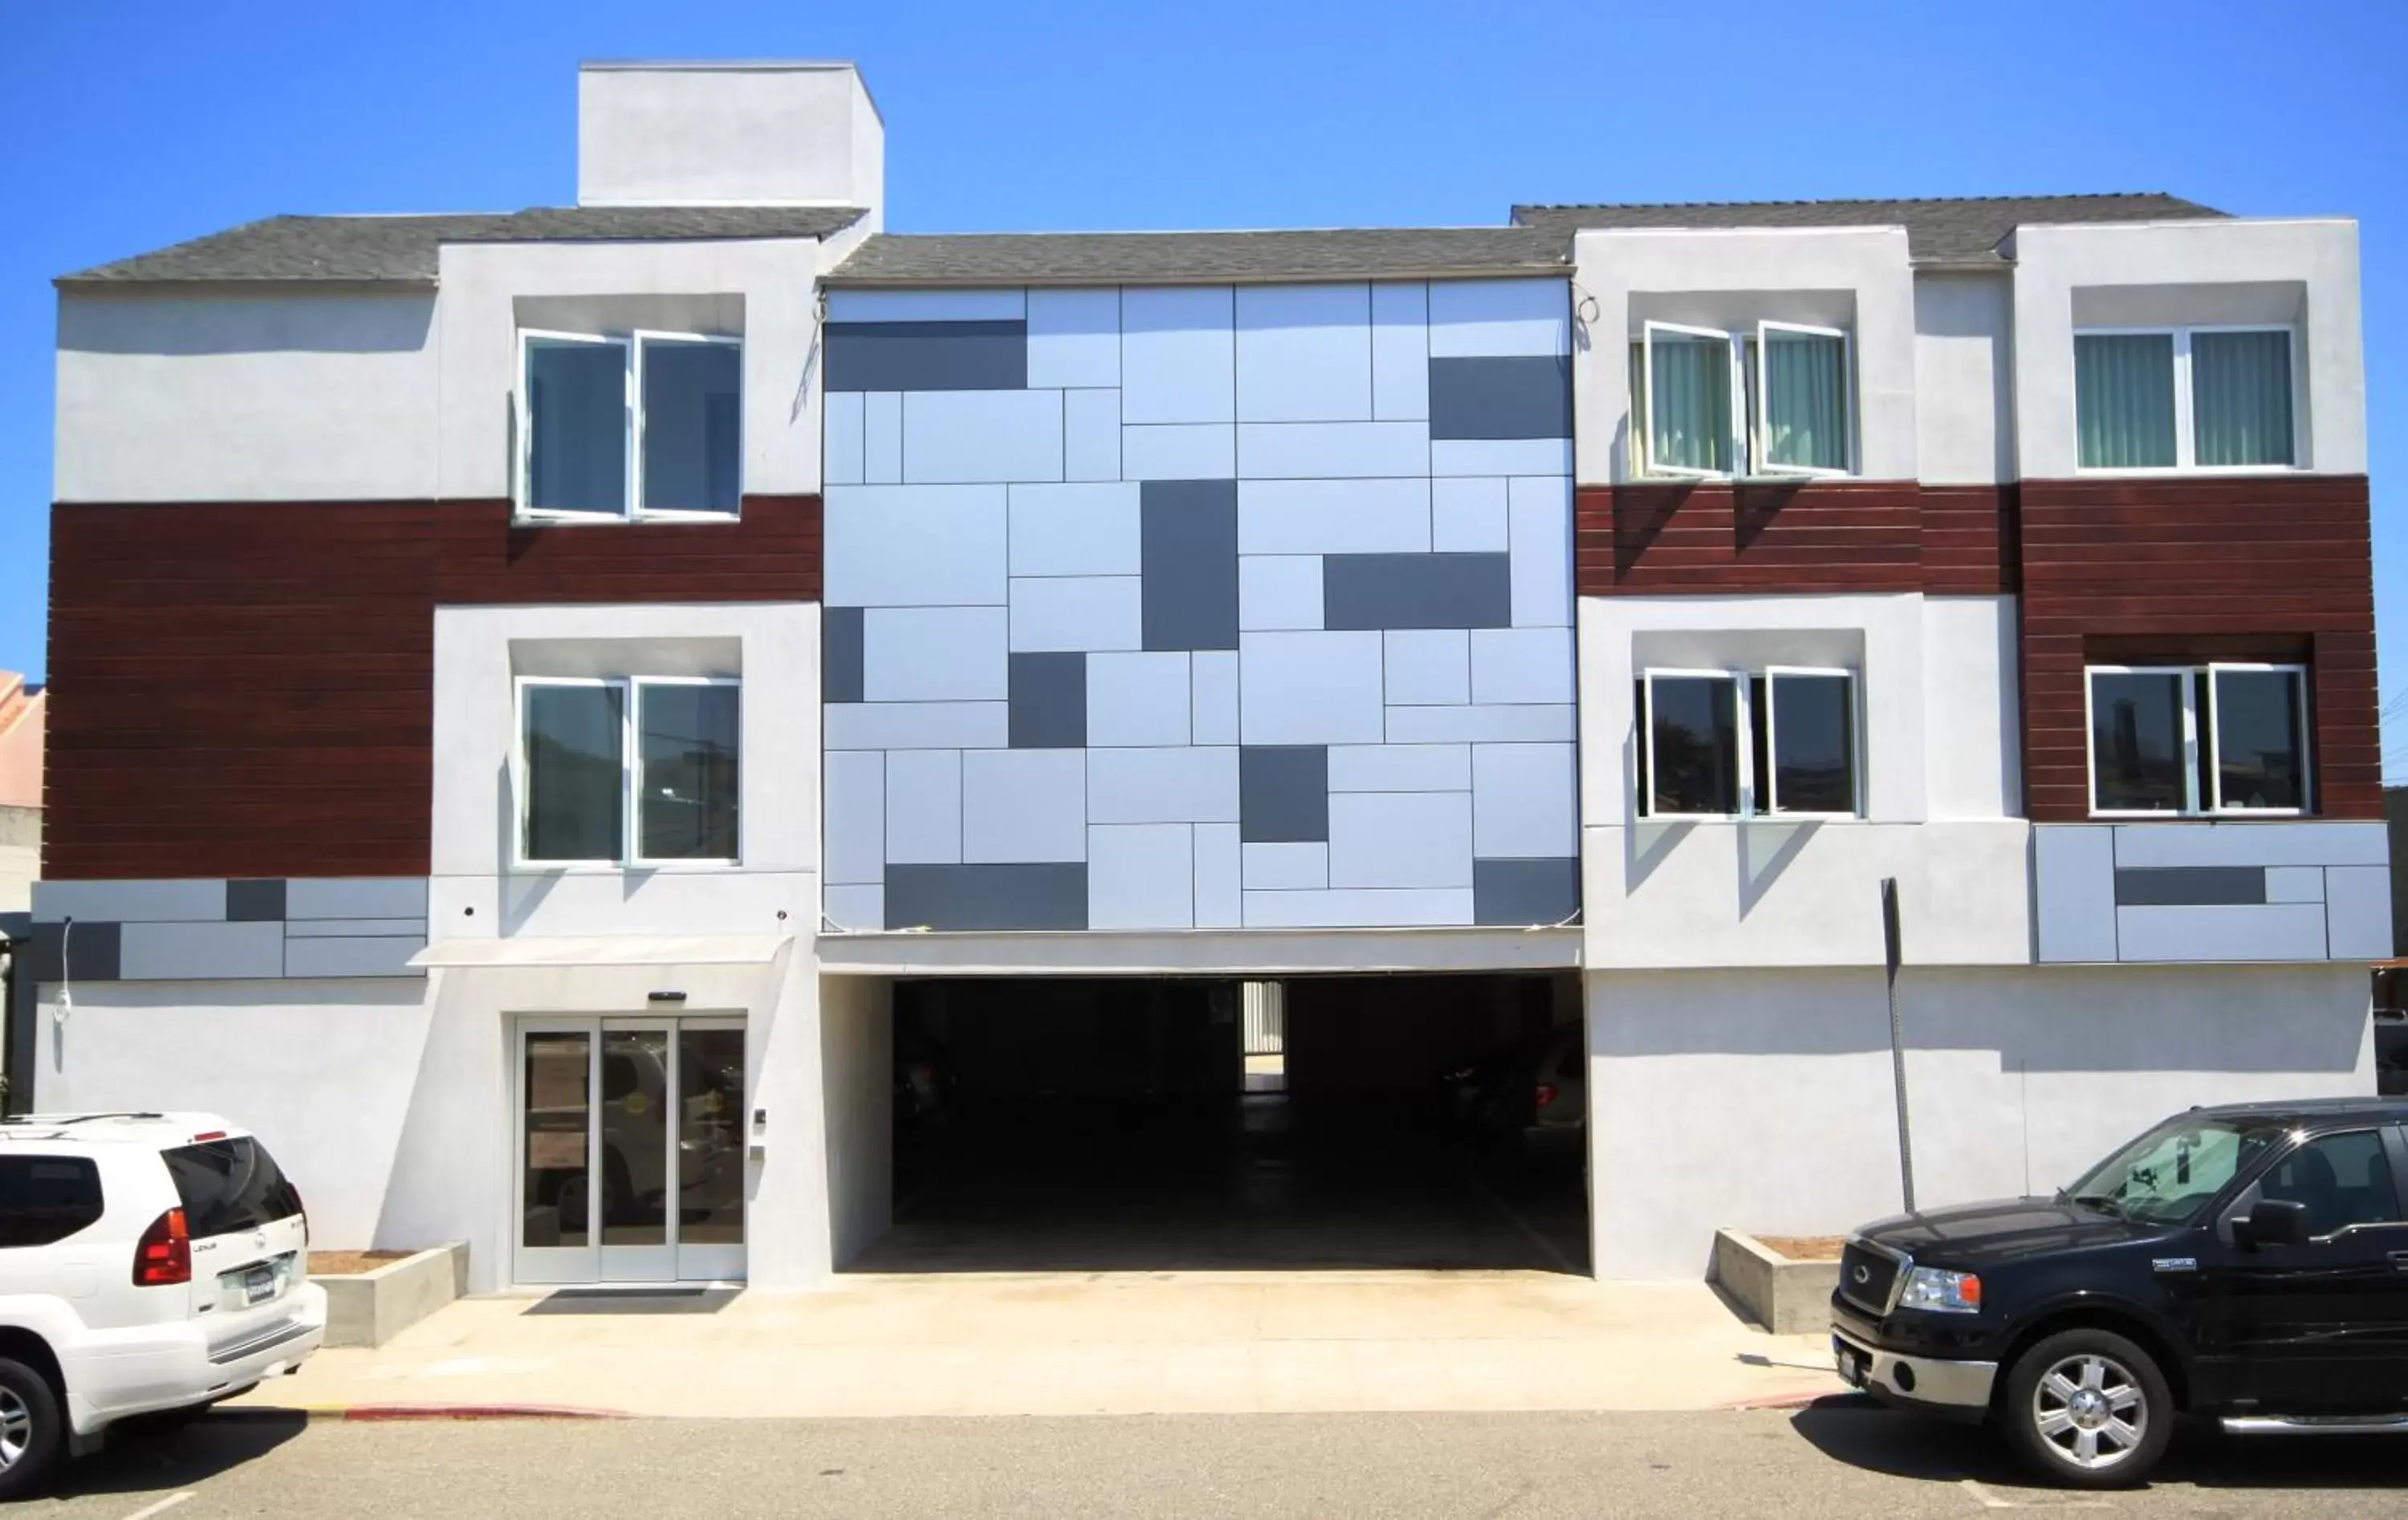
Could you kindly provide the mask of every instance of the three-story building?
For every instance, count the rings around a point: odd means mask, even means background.
[[[1584,1025],[1592,1269],[1608,1277],[1694,1274],[1717,1226],[1824,1233],[1899,1202],[1880,883],[1898,882],[1904,965],[1898,982],[1924,1197],[2042,1190],[2143,1122],[2184,1103],[2372,1089],[2366,964],[2390,950],[2380,800],[2355,225],[2235,219],[2165,195],[1523,208],[1495,228],[910,237],[882,232],[882,122],[849,65],[594,65],[581,74],[578,205],[500,215],[276,218],[61,280],[47,868],[9,1053],[19,1106],[221,1108],[301,1157],[326,1244],[470,1240],[476,1283],[824,1279],[888,1226],[896,989],[1037,1027],[1033,979],[1087,978],[1086,1013],[1160,1022],[1165,986],[1196,991],[1194,1028],[1154,1050],[1142,1083],[1235,1093],[1242,1082],[1236,983],[1287,982],[1292,1083],[1409,1078],[1441,1053],[1426,1008],[1457,1003],[1482,1030]]]

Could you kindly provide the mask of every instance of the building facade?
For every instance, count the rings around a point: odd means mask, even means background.
[[[578,206],[490,216],[274,219],[61,280],[48,859],[9,1051],[40,1108],[216,1107],[309,1161],[311,1217],[329,1246],[470,1240],[476,1284],[710,1279],[810,1287],[878,1239],[892,1212],[892,1011],[898,980],[1545,977],[1585,1032],[1590,1266],[1606,1277],[1695,1275],[1718,1226],[1828,1233],[1898,1206],[1880,883],[1898,882],[1921,1196],[2042,1191],[2171,1107],[2372,1089],[2366,963],[2387,954],[2355,224],[2234,219],[2168,196],[1517,208],[1503,227],[1279,233],[897,236],[882,232],[882,124],[847,65],[638,65],[581,74]],[[602,1112],[617,1108],[677,1138],[628,1164]],[[650,1232],[603,1228],[629,1197],[681,1199]]]

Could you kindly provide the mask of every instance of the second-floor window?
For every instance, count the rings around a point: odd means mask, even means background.
[[[2287,327],[2194,328],[2086,330],[2074,335],[2078,467],[2087,470],[2225,469],[2290,466],[2296,458],[2292,333]]]
[[[2298,665],[2212,664],[2198,666],[2092,666],[2087,670],[2092,811],[2102,814],[2300,814],[2309,809],[2307,671]]]
[[[519,684],[522,796],[520,860],[526,866],[734,862],[738,858],[739,686],[732,680],[694,678],[574,679],[523,678]]]
[[[1660,818],[1757,815],[1852,818],[1860,812],[1856,676],[1848,670],[1773,667],[1760,672],[1656,669],[1645,672],[1638,682],[1640,774],[1638,791],[1641,815]]]
[[[651,332],[602,335],[523,331],[519,408],[518,507],[523,516],[558,519],[733,516],[739,501],[741,347],[734,338]]]
[[[1745,331],[1648,322],[1633,352],[1633,400],[1641,473],[1693,478],[1745,475],[1836,476],[1853,471],[1852,366],[1848,335],[1842,330],[1765,321]]]

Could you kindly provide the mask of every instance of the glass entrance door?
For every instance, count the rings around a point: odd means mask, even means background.
[[[519,1031],[519,1151],[514,1279],[526,1283],[739,1279],[743,1274],[743,1028],[740,1019],[684,1017],[527,1021]]]

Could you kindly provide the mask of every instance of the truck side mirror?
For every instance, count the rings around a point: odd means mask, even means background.
[[[2252,1247],[2270,1244],[2299,1245],[2307,1241],[2307,1206],[2299,1200],[2261,1198],[2253,1207],[2248,1214],[2236,1222],[2235,1238],[2237,1243]]]

